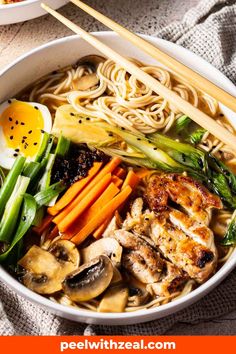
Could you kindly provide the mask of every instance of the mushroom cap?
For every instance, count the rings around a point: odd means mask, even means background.
[[[122,247],[116,239],[108,237],[104,238],[102,238],[94,242],[87,247],[81,250],[81,254],[84,262],[85,264],[94,258],[101,255],[105,255],[109,257],[114,265],[115,266],[119,266],[121,262],[122,252]]]
[[[90,66],[95,72],[97,68],[100,63],[105,61],[106,59],[103,57],[99,55],[88,55],[83,57],[82,57],[78,60],[76,64],[77,66],[84,65]]]
[[[79,265],[80,257],[78,250],[72,242],[64,240],[58,240],[50,246],[49,250],[45,250],[35,245],[31,247],[22,259],[17,263],[20,265],[27,271],[22,278],[24,284],[30,289],[41,294],[51,294],[61,290],[62,288],[62,283],[66,275],[77,269]]]
[[[84,264],[77,270],[68,275],[63,282],[62,286],[65,293],[72,300],[76,302],[81,302],[90,300],[97,297],[99,295],[108,287],[112,279],[113,275],[113,267],[112,263],[108,257],[104,255],[100,255],[99,257],[93,259],[89,262]]]

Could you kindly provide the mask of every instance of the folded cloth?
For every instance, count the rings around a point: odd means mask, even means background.
[[[0,335],[77,335],[81,334],[90,335],[96,334],[117,335],[158,335],[163,334],[175,324],[179,322],[194,323],[219,317],[236,309],[236,271],[233,271],[221,285],[197,303],[175,314],[149,323],[126,326],[88,326],[66,320],[52,314],[17,295],[4,284],[0,282]],[[156,36],[175,42],[191,50],[204,58],[218,68],[224,73],[236,84],[236,1],[214,0],[203,0],[194,8],[188,11],[181,22],[176,22],[155,33]],[[155,29],[155,24],[150,23]]]

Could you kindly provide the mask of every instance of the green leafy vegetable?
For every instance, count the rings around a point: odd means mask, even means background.
[[[24,197],[23,206],[18,226],[13,239],[10,246],[5,253],[1,254],[0,257],[0,262],[1,262],[5,261],[10,253],[16,245],[23,237],[26,234],[30,227],[35,217],[36,213],[36,202],[34,198],[30,195],[25,193]]]
[[[14,235],[15,228],[22,203],[24,195],[26,191],[29,184],[30,179],[27,177],[23,176],[19,176],[16,182],[15,186],[11,195],[6,205],[0,225],[0,241],[9,244],[11,243],[13,235]]]
[[[176,120],[174,123],[174,124],[171,130],[172,130],[176,133],[179,134],[183,131],[187,129],[189,125],[192,121],[188,116],[184,115],[183,115],[177,119]]]
[[[11,195],[14,188],[17,180],[23,169],[25,161],[24,157],[19,156],[15,161],[13,166],[6,177],[0,190],[0,218],[2,217],[6,204]]]
[[[222,241],[221,240],[222,245],[227,246],[235,245],[236,243],[236,211],[235,211],[232,216],[232,218],[225,235]]]
[[[65,185],[64,186],[62,182],[56,182],[47,188],[37,193],[34,197],[37,203],[38,207],[38,208],[43,206],[44,205],[48,205],[49,202],[56,196],[60,193],[66,188]]]
[[[200,128],[196,130],[192,133],[191,133],[187,139],[187,141],[194,145],[196,145],[201,142],[202,139],[204,134],[205,134],[206,130],[202,128]]]
[[[56,148],[55,153],[56,156],[62,156],[62,157],[66,155],[68,153],[70,146],[70,141],[67,139],[62,135],[60,135]]]

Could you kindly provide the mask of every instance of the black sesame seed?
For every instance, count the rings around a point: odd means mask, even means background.
[[[16,157],[19,155],[16,153],[14,153],[13,156]]]
[[[149,218],[147,217],[144,218],[146,219],[144,220],[149,221]]]
[[[111,137],[114,135],[111,133],[107,134]]]
[[[19,152],[21,150],[17,148],[16,150],[15,148],[15,152]]]
[[[10,116],[9,119],[9,121],[12,121],[13,120]]]
[[[46,132],[42,129],[41,128],[41,133],[45,133]]]
[[[220,113],[220,116],[223,117],[225,115],[222,113]]]
[[[23,122],[21,122],[22,127],[24,125],[26,124]]]
[[[19,123],[17,119],[15,123],[17,126]]]
[[[12,126],[11,129],[12,131],[14,128],[14,126]]]
[[[154,146],[153,150],[157,150],[156,146],[155,148]]]
[[[140,141],[141,139],[142,138],[138,138],[136,139]]]
[[[71,116],[75,116],[75,115],[72,111],[70,114]]]
[[[125,128],[123,127],[121,127],[121,130],[125,130]]]
[[[78,123],[81,124],[82,122],[82,120],[79,120]]]
[[[27,136],[23,136],[23,139],[27,139]]]
[[[36,142],[34,143],[35,147],[38,143]]]
[[[13,102],[9,99],[8,102],[10,104]]]
[[[153,143],[149,140],[148,139],[148,143],[152,144]]]
[[[25,140],[23,138],[21,142],[23,145],[25,142]]]
[[[33,107],[37,110],[38,110],[40,109],[36,106]]]
[[[85,119],[89,121],[91,119],[88,117]]]
[[[10,136],[10,140],[13,140],[13,136]]]
[[[28,134],[31,134],[32,132],[32,130],[30,130],[29,129]]]

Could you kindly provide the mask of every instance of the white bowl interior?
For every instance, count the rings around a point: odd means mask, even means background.
[[[89,323],[119,325],[138,323],[153,320],[174,313],[195,302],[205,295],[223,280],[227,275],[236,265],[236,250],[229,259],[218,272],[205,283],[184,297],[162,306],[156,308],[128,313],[96,313],[85,310],[80,310],[57,304],[31,291],[25,287],[8,274],[1,266],[0,269],[0,279],[6,283],[18,293],[30,300],[63,317],[76,321]],[[10,65],[0,73],[0,102],[13,97],[17,93],[30,84],[42,76],[52,71],[76,62],[80,57],[94,53],[101,54],[77,36],[73,36],[54,41],[38,48],[23,56]],[[232,94],[236,96],[236,88],[226,77],[208,63],[191,52],[172,43],[159,39],[146,36],[142,36],[181,61],[185,64],[199,72],[206,77]],[[115,35],[109,32],[101,32],[96,34],[101,40],[122,54],[127,56],[134,57],[144,62],[151,64],[157,64],[157,62]],[[222,110],[236,127],[236,114],[223,106]]]

